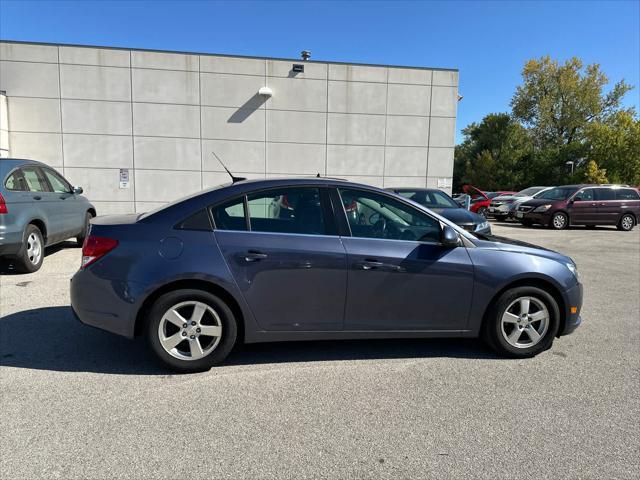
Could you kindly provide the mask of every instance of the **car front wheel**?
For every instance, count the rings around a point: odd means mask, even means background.
[[[93,216],[90,212],[86,212],[85,216],[85,220],[83,228],[79,235],[76,238],[77,243],[80,248],[83,244],[89,229],[91,218],[92,220]]]
[[[561,212],[556,212],[552,217],[550,223],[551,228],[558,230],[561,230],[567,228],[569,224],[569,217],[565,213]]]
[[[547,292],[536,287],[517,287],[505,291],[497,300],[487,314],[483,328],[483,338],[497,353],[518,358],[530,357],[550,348],[558,331],[560,314],[558,305],[554,298]]]
[[[147,317],[146,332],[147,339],[156,356],[167,366],[175,371],[187,373],[205,371],[222,362],[227,356],[235,344],[237,333],[237,325],[233,313],[226,303],[214,295],[201,290],[185,289],[167,293],[159,297],[153,305]]]
[[[486,218],[487,217],[487,213],[488,211],[486,207],[482,207],[478,209],[477,213],[482,216]]]

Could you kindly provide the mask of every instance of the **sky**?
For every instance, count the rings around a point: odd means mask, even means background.
[[[0,39],[232,54],[272,57],[296,58],[303,49],[311,50],[313,60],[455,68],[460,70],[460,93],[464,97],[459,104],[457,142],[461,140],[460,130],[472,122],[479,122],[487,113],[509,111],[509,103],[521,78],[522,67],[528,59],[549,55],[561,62],[576,55],[586,63],[599,63],[612,83],[622,79],[636,88],[624,98],[625,105],[640,109],[640,1],[449,1],[304,2],[124,1],[30,1],[0,0]]]

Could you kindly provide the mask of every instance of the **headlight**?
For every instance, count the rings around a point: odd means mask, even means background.
[[[474,231],[476,232],[487,229],[490,226],[488,221],[486,221],[481,223],[476,226]]]
[[[532,211],[536,212],[544,212],[548,211],[551,207],[553,205],[547,204],[545,205],[541,205],[537,207]]]
[[[567,268],[571,271],[578,281],[580,280],[579,273],[576,265],[572,263],[566,263]]]

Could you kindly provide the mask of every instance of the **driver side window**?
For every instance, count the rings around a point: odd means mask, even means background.
[[[594,199],[593,189],[586,189],[577,193],[575,196],[574,200],[577,201],[593,201]]]
[[[363,190],[345,189],[339,189],[339,191],[353,237],[432,242],[436,243],[440,241],[440,225],[437,220],[422,212],[397,200],[387,196]]]

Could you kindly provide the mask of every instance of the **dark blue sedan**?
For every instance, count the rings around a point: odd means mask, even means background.
[[[182,199],[149,213],[95,218],[83,250],[82,266],[71,281],[72,307],[82,322],[127,337],[144,335],[159,358],[172,369],[185,372],[204,370],[222,362],[236,343],[330,339],[442,337],[482,337],[499,353],[514,357],[530,357],[550,347],[555,337],[572,332],[579,325],[582,291],[574,261],[562,254],[501,238],[478,238],[430,210],[400,196],[372,187],[334,179],[307,178],[242,181],[216,188]]]

